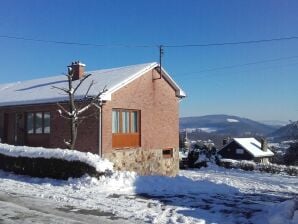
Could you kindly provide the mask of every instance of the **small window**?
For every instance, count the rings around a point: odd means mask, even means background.
[[[42,113],[35,113],[35,133],[37,134],[41,134],[43,131],[43,122]]]
[[[113,110],[112,113],[112,133],[119,133],[120,131],[120,118],[119,114],[120,115],[119,111],[115,110]]]
[[[44,115],[44,133],[48,133],[46,134],[50,133],[50,113],[49,112],[45,112]]]
[[[27,113],[27,133],[30,134],[49,134],[50,132],[50,113],[48,112],[37,112],[33,113]]]
[[[164,149],[162,150],[163,158],[172,158],[173,156],[173,149],[171,148],[167,148],[169,149]]]
[[[27,116],[27,133],[31,134],[34,133],[34,114],[32,113],[28,113]]]
[[[131,114],[131,132],[133,133],[137,133],[138,131],[138,112],[136,111],[132,111]]]
[[[129,133],[129,112],[127,111],[122,111],[122,133]]]
[[[237,148],[236,150],[236,154],[244,154],[244,150],[240,148]]]

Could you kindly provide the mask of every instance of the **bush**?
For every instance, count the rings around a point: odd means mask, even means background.
[[[255,162],[242,160],[243,161],[239,161],[230,159],[220,159],[217,164],[220,166],[227,168],[235,168],[244,170],[249,171],[257,170],[261,172],[273,173],[277,174],[282,173],[287,174],[293,176],[298,176],[298,167],[293,166],[289,166],[273,164],[265,164],[259,163],[261,164],[256,164]]]
[[[188,159],[187,157],[188,163],[188,167],[191,168],[195,168],[208,167],[207,162],[214,162],[216,158],[216,150],[213,146],[210,150],[208,147],[204,146],[200,147],[202,148],[196,148],[191,150],[188,154]]]
[[[0,153],[0,169],[18,174],[27,175],[34,177],[38,177],[43,178],[45,177],[57,179],[67,179],[71,177],[76,178],[83,176],[85,174],[87,174],[94,177],[98,177],[106,173],[97,172],[95,168],[83,162],[79,161],[69,161],[61,159],[53,158],[39,158],[19,157],[15,157],[4,155]]]
[[[284,156],[284,161],[286,165],[291,165],[298,166],[298,143],[295,143],[291,145],[287,150]]]

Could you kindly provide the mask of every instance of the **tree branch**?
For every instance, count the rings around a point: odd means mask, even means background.
[[[90,77],[91,74],[86,74],[88,75],[84,75],[83,79],[81,79],[79,83],[75,88],[73,92],[74,94],[77,90],[85,80],[89,77]]]
[[[57,103],[57,105],[63,112],[69,116],[71,116],[71,112],[67,111],[60,103]],[[61,113],[60,115],[62,115]]]
[[[88,88],[88,89],[85,94],[84,98],[87,98],[89,92],[91,88],[94,84],[94,80],[92,80]]]
[[[93,98],[92,99],[90,103],[79,110],[78,109],[77,115],[78,113],[78,116],[95,104],[96,104],[97,101],[100,101],[100,96],[107,91],[106,87],[106,85],[102,91],[101,91]]]
[[[55,86],[53,86],[51,87],[62,91],[66,93],[69,93],[69,90],[67,89]]]

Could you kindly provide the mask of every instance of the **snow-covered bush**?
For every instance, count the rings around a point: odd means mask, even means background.
[[[292,176],[298,176],[298,167],[293,166],[289,166],[273,164],[258,164],[257,169],[262,172],[275,173],[285,173]]]
[[[206,167],[208,166],[208,162],[215,162],[216,160],[216,149],[214,146],[210,147],[207,145],[201,145],[203,146],[196,145],[195,148],[190,151],[188,155],[188,166],[191,168],[197,168]]]
[[[239,161],[230,159],[220,159],[218,163],[219,166],[222,166],[226,168],[237,168],[242,169],[247,171],[251,171],[256,169],[256,164],[254,162],[250,161],[243,160]]]
[[[218,165],[226,168],[234,168],[241,169],[249,171],[256,170],[263,172],[272,173],[282,173],[287,174],[293,176],[298,176],[298,167],[294,166],[289,166],[273,164],[268,164],[256,163],[251,161],[241,160],[241,161],[229,159],[220,159],[218,163]]]
[[[86,174],[96,177],[107,174],[110,174],[113,168],[113,164],[107,160],[102,159],[97,155],[90,153],[85,153],[73,150],[53,149],[38,147],[15,146],[4,144],[0,144],[0,169],[13,172],[19,174],[27,175],[37,177],[46,177],[58,179],[67,179],[70,177],[80,177]]]

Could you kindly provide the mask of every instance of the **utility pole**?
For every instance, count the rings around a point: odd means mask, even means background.
[[[152,79],[154,80],[161,79],[162,77],[162,60],[164,53],[164,49],[163,45],[159,45],[159,71],[160,75],[159,78]]]

